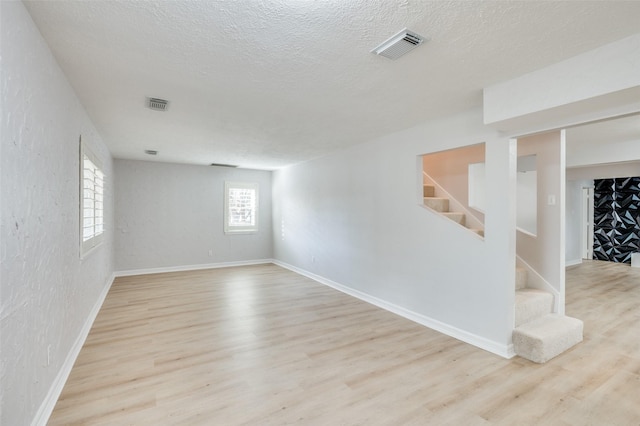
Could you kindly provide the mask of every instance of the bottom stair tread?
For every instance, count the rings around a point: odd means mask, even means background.
[[[583,322],[578,319],[556,314],[549,314],[540,318],[517,327],[513,332],[513,343],[516,354],[537,363],[543,363],[565,351],[583,340]]]
[[[551,313],[553,306],[553,295],[547,291],[536,289],[524,288],[526,289],[516,290],[515,295],[515,326],[518,327],[526,323],[528,323]]]

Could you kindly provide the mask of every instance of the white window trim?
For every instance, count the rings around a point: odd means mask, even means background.
[[[249,234],[258,232],[259,220],[259,187],[258,183],[234,182],[225,181],[224,200],[224,230],[225,234]],[[230,226],[230,200],[229,195],[230,189],[251,189],[255,190],[255,211],[254,209],[255,223],[253,226]]]
[[[87,145],[82,140],[80,136],[79,176],[79,233],[80,257],[85,258],[89,253],[103,242],[105,228],[104,219],[104,201],[105,183],[106,177],[103,170],[103,166],[100,160]],[[103,221],[102,225],[102,229],[99,234],[95,235],[84,241],[84,182],[85,180],[84,165],[85,156],[99,170],[102,175],[102,190],[103,194],[102,205],[102,217]]]

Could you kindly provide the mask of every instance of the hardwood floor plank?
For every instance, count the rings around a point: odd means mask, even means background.
[[[520,358],[504,359],[411,322],[274,265],[265,265],[117,278],[86,341],[50,419],[49,425],[330,425],[576,425],[591,424],[640,425],[640,270],[625,265],[591,261],[567,269],[566,313],[585,321],[584,342],[542,366]]]

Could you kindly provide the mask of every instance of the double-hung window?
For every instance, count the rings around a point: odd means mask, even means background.
[[[91,151],[87,145],[81,142],[80,145],[80,236],[81,256],[83,256],[102,242],[104,230],[104,183],[105,177],[102,169],[102,165],[97,156]]]
[[[251,183],[225,182],[224,233],[250,233],[258,231],[258,183]]]

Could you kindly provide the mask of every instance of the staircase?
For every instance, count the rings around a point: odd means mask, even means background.
[[[466,218],[464,213],[456,212],[449,212],[449,199],[435,196],[435,185],[424,184],[423,195],[424,205],[445,217],[465,227],[475,233],[483,237],[485,232],[481,229],[468,228],[466,225]]]
[[[542,290],[527,288],[528,271],[523,268],[516,268],[515,322],[515,328],[512,335],[514,348],[516,354],[537,363],[543,363],[567,350],[583,340],[583,322],[578,319],[553,313],[553,294]]]

